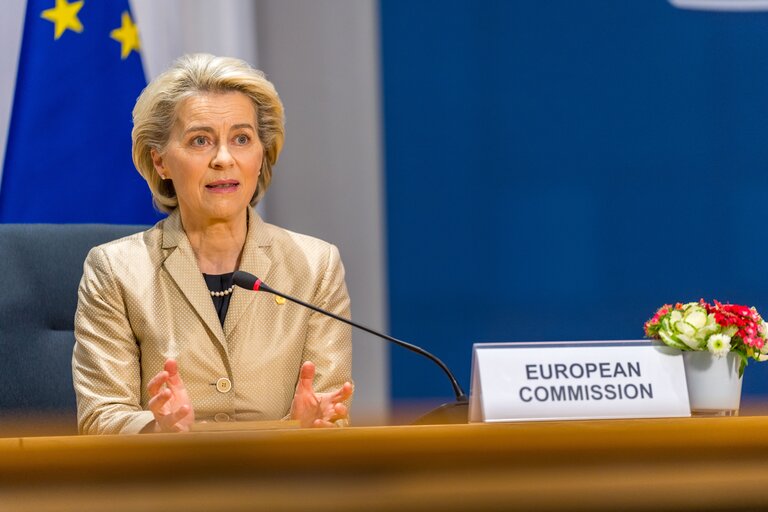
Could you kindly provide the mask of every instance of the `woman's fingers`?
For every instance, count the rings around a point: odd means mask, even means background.
[[[350,398],[353,394],[354,389],[352,384],[349,382],[345,382],[343,386],[336,391],[326,395],[331,403],[336,403],[345,401]]]
[[[185,404],[175,411],[166,414],[153,412],[157,423],[160,427],[161,431],[168,432],[177,432],[186,431],[190,428],[181,422],[190,412],[191,408]]]
[[[331,424],[331,426],[336,426],[336,422],[340,420],[346,420],[348,417],[348,408],[343,404],[335,404],[322,419],[322,420],[327,422]]]
[[[157,395],[160,391],[163,385],[169,383],[175,385],[181,383],[180,377],[178,375],[178,365],[176,361],[172,359],[167,359],[164,364],[164,370],[159,372],[147,383],[147,390],[151,396]]]
[[[171,424],[184,430],[177,424],[189,414],[190,410],[189,406],[183,405],[174,412],[170,414],[166,417]]]
[[[345,382],[337,391],[326,393],[314,393],[313,384],[316,371],[315,365],[311,361],[307,361],[302,364],[291,409],[292,418],[300,420],[302,426],[320,427],[335,427],[339,426],[334,422],[347,420],[348,414],[348,408],[343,402],[349,399],[353,394],[353,385],[349,382]]]
[[[331,421],[344,418],[348,415],[348,407],[344,404],[339,403],[334,405],[334,412],[335,414]]]
[[[348,399],[352,396],[354,391],[353,386],[350,382],[345,382],[343,386],[338,390],[339,400],[337,401],[344,401]]]
[[[147,389],[150,396],[154,396],[158,394],[168,379],[168,373],[165,371],[161,371],[150,380],[147,385]]]
[[[164,369],[168,374],[168,381],[169,385],[174,386],[178,386],[183,387],[184,385],[179,374],[178,369],[178,365],[176,361],[172,359],[167,359],[164,365]]]
[[[348,407],[342,403],[325,402],[318,410],[317,417],[314,421],[312,427],[325,426],[331,426],[329,427],[338,426],[334,423],[339,420],[346,420],[348,416]]]
[[[150,399],[148,403],[148,408],[153,414],[156,424],[160,431],[169,432],[188,431],[190,424],[194,422],[194,413],[185,388],[178,371],[178,365],[174,359],[167,359],[164,365],[164,369],[152,378],[147,385],[147,389],[150,395]]]
[[[164,364],[164,370],[168,372],[170,375],[177,374],[178,372],[178,363],[173,359],[167,359]]]
[[[313,383],[315,375],[315,365],[310,361],[306,361],[301,365],[299,380],[297,385],[296,394],[303,393],[314,394]]]
[[[150,411],[152,411],[156,418],[159,415],[164,415],[163,408],[168,402],[172,396],[172,394],[168,388],[162,390],[151,398],[148,403],[148,407]]]

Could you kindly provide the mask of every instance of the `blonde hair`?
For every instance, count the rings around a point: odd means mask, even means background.
[[[277,161],[284,142],[284,108],[272,83],[266,79],[263,73],[240,59],[213,56],[209,54],[192,54],[181,57],[167,70],[150,83],[140,95],[133,110],[132,151],[134,165],[147,182],[152,193],[155,206],[161,211],[170,212],[179,206],[172,180],[162,180],[155,170],[151,153],[153,149],[161,153],[169,140],[171,129],[176,120],[178,105],[187,98],[201,93],[240,92],[252,100],[256,114],[258,136],[264,148],[264,157],[255,193],[251,200],[251,205],[256,205],[271,184],[272,168]]]

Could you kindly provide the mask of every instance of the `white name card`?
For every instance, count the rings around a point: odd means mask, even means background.
[[[546,342],[524,343],[474,343],[470,405],[470,422],[486,422],[618,418],[675,417],[690,416],[687,386],[681,352],[665,345],[645,340],[631,341]]]

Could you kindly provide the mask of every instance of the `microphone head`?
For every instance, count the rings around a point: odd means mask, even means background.
[[[249,273],[242,271],[238,270],[234,272],[233,277],[234,284],[242,288],[247,289],[253,291],[258,291],[262,281],[255,276]]]

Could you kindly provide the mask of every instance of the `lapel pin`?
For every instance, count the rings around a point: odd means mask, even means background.
[[[275,295],[274,297],[276,304],[281,305],[285,303],[286,301],[287,300],[283,297],[278,295]]]

